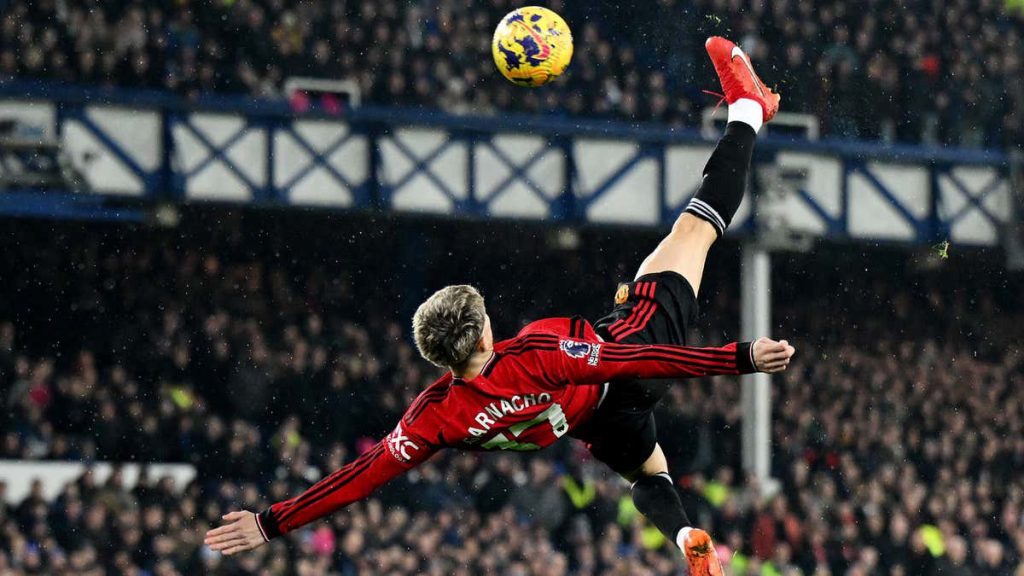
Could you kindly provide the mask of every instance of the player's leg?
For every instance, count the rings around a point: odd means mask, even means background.
[[[722,572],[709,535],[702,530],[692,527],[668,470],[667,460],[657,440],[656,423],[652,411],[639,412],[632,408],[632,398],[616,396],[616,391],[633,390],[633,386],[619,386],[610,390],[594,419],[572,434],[588,442],[592,454],[632,484],[631,493],[636,508],[670,540],[683,551],[693,576],[720,576]]]
[[[686,323],[696,305],[694,298],[698,293],[709,248],[729,225],[743,197],[757,131],[778,109],[779,97],[767,89],[753,71],[745,54],[731,42],[722,38],[710,38],[706,46],[721,81],[729,105],[729,119],[725,133],[707,163],[700,188],[670,232],[644,261],[637,273],[637,285],[626,296],[655,298],[664,283],[659,300],[666,305],[675,304],[671,309],[665,309],[662,323],[655,322],[641,332],[634,332],[638,338],[665,343],[683,339]],[[623,475],[633,483],[632,494],[636,507],[684,552],[692,575],[718,576],[723,573],[711,538],[705,531],[692,527],[675,489],[661,448],[655,443],[646,461],[633,472]],[[630,397],[646,404],[662,396],[666,382],[645,382]],[[608,327],[610,335],[618,338],[631,332],[629,317]],[[671,271],[682,276],[693,290],[692,295],[682,293],[685,289],[669,277],[643,276]],[[634,439],[645,439],[654,426],[653,415],[649,415],[650,427]],[[652,444],[637,444],[643,450]],[[665,291],[673,293],[666,299]]]
[[[711,224],[685,211],[675,222],[670,232],[644,260],[636,273],[637,279],[645,275],[667,271],[677,272],[687,280],[696,295],[699,291],[707,254],[711,246],[719,235]]]
[[[659,272],[672,271],[681,275],[689,282],[695,294],[699,292],[707,252],[716,239],[724,233],[741,203],[751,162],[756,134],[764,122],[771,119],[778,109],[779,97],[766,88],[753,71],[745,54],[733,43],[723,38],[708,39],[706,47],[718,74],[729,106],[726,130],[706,165],[700,187],[670,232],[640,266],[636,277]]]
[[[712,245],[729,225],[743,198],[754,147],[756,131],[750,124],[734,118],[746,116],[742,113],[751,111],[744,100],[729,107],[729,120],[726,130],[705,166],[700,187],[682,214],[676,219],[671,230],[645,259],[636,273],[637,278],[649,274],[668,271],[676,272],[684,277],[693,289],[695,295],[699,293],[707,254]],[[756,104],[750,117],[760,120],[761,109]]]
[[[740,117],[760,124],[761,107],[755,104],[752,109],[746,100],[741,100],[729,107],[729,119],[725,133],[718,143],[705,167],[700,187],[684,211],[674,223],[672,229],[640,266],[636,277],[670,270],[679,274],[689,282],[695,294],[699,293],[706,257],[711,246],[725,230],[738,209],[744,195],[756,134],[755,128]]]
[[[683,528],[691,524],[686,514],[668,471],[667,461],[661,446],[657,444],[650,456],[638,470],[623,475],[632,485],[632,496],[637,509],[667,537],[672,538]]]
[[[623,476],[632,483],[632,497],[635,505],[639,511],[682,550],[690,566],[690,574],[696,576],[721,576],[723,571],[709,535],[703,530],[693,527],[685,511],[668,470],[667,461],[660,445],[656,444],[650,456],[638,470]]]
[[[745,54],[727,39],[713,38],[707,42],[708,53],[714,63],[730,106],[726,132],[709,160],[700,189],[667,236],[641,266],[635,282],[622,285],[617,292],[613,311],[595,323],[595,328],[604,340],[642,344],[684,344],[688,322],[696,313],[696,293],[699,288],[708,249],[726,229],[742,199],[756,132],[764,121],[771,119],[778,107],[778,96],[770,92],[753,73]],[[592,422],[575,434],[589,443],[591,452],[613,470],[633,482],[633,497],[638,509],[684,551],[693,575],[705,576],[722,574],[710,537],[704,531],[692,528],[672,483],[662,450],[658,446],[653,410],[671,382],[663,380],[643,380],[624,385],[612,385]]]

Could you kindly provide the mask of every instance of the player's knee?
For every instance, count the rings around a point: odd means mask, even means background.
[[[668,473],[668,466],[667,459],[660,445],[656,445],[651,454],[637,472],[637,476],[650,476]]]

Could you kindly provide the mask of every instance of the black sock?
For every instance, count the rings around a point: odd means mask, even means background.
[[[690,522],[685,512],[678,494],[668,473],[640,477],[632,486],[632,498],[637,509],[661,531],[674,545],[677,535],[682,528],[690,526]]]
[[[704,178],[698,191],[687,206],[685,211],[709,222],[715,227],[719,236],[723,235],[741,203],[751,162],[756,135],[754,129],[746,123],[733,121],[727,124],[725,132],[704,168]]]

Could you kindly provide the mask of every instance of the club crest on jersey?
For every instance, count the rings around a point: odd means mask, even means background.
[[[570,340],[560,340],[560,349],[569,357],[575,359],[587,358],[588,365],[594,366],[598,365],[600,345]]]
[[[404,434],[400,423],[395,429],[386,439],[386,444],[390,452],[395,459],[404,463],[409,462],[411,458],[409,451],[418,451],[419,447]]]
[[[629,292],[629,285],[624,283],[619,285],[618,289],[615,295],[614,303],[617,305],[620,305],[624,303],[628,300]]]

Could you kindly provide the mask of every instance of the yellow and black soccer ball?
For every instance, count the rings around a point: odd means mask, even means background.
[[[541,86],[560,76],[569,65],[573,54],[573,41],[571,31],[562,17],[547,8],[533,6],[520,8],[511,12],[502,19],[495,30],[492,43],[492,52],[495,63],[503,76],[517,85],[529,87]]]

